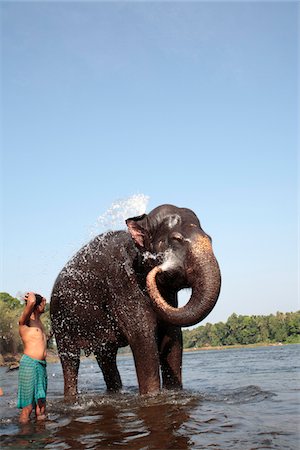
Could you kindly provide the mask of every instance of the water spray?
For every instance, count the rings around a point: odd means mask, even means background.
[[[106,212],[98,217],[95,224],[92,228],[90,233],[90,237],[92,238],[99,234],[109,230],[111,231],[119,229],[124,229],[125,224],[125,220],[129,217],[137,216],[141,215],[145,213],[149,197],[143,194],[136,194],[126,198],[114,201]]]

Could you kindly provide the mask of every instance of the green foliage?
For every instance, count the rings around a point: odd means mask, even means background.
[[[1,312],[0,319],[0,348],[2,354],[9,353],[16,353],[22,351],[22,344],[19,336],[18,327],[18,321],[21,314],[23,308],[19,300],[12,297],[7,293],[0,293],[0,308]]]
[[[2,302],[10,308],[13,309],[19,309],[21,304],[20,305],[20,301],[16,298],[13,297],[9,294],[4,292],[0,292],[0,301],[2,305]]]
[[[18,322],[24,308],[24,304],[19,301],[18,299],[11,296],[7,293],[1,292],[0,297],[0,350],[1,354],[5,354],[10,353],[15,354],[23,351],[23,346],[19,334]],[[50,330],[50,320],[49,307],[47,304],[45,312],[41,318],[48,334]]]
[[[208,323],[204,326],[201,326],[191,330],[183,330],[183,338],[184,348],[195,348],[208,346],[241,345],[263,343],[300,343],[300,311],[296,312],[284,313],[277,312],[276,315],[262,316],[245,316],[233,314],[229,317],[226,323],[220,322],[213,325]]]

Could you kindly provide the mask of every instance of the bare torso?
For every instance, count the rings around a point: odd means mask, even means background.
[[[45,360],[46,356],[47,340],[45,331],[41,320],[30,320],[28,325],[20,325],[20,335],[23,342],[24,348],[24,354],[25,354],[35,359],[41,360]]]

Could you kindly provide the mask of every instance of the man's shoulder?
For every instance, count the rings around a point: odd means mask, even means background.
[[[23,327],[28,328],[29,328],[29,325],[26,323],[20,323],[20,320],[19,322],[19,328],[25,328]]]
[[[29,331],[31,327],[30,326],[29,324],[20,324],[19,322],[19,332],[21,333]]]

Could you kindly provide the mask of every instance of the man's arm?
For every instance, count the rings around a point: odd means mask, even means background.
[[[35,294],[31,292],[27,294],[26,294],[25,298],[26,304],[22,314],[20,317],[19,322],[19,326],[29,325],[28,324],[29,320],[31,315],[34,310],[36,302]]]

